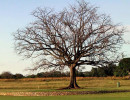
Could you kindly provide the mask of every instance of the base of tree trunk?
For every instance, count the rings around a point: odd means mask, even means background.
[[[80,89],[80,87],[78,85],[74,86],[75,85],[70,85],[68,86],[57,90],[69,89]]]
[[[69,86],[64,88],[65,89],[79,89],[81,87],[77,86],[79,87],[73,87]]]

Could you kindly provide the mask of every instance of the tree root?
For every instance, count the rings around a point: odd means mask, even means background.
[[[80,89],[82,88],[78,86],[72,87],[74,86],[69,86],[62,88],[56,90],[60,90],[73,89]]]

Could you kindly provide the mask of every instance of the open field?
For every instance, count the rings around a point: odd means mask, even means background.
[[[19,97],[5,96],[0,96],[0,100],[130,100],[130,92],[126,93],[114,93],[110,94],[112,93],[108,94],[93,94],[89,95],[91,94],[87,95],[83,95],[71,96],[56,96],[42,97]]]
[[[58,91],[62,92],[67,91],[67,92],[72,91],[105,91],[122,90],[130,90],[130,81],[127,77],[121,78],[109,77],[103,78],[99,77],[101,78],[94,77],[96,78],[88,77],[90,78],[81,78],[83,77],[77,78],[77,80],[78,84],[83,88],[81,89],[63,90],[57,90],[57,89],[65,87],[69,84],[69,78],[65,77],[61,77],[63,78],[44,78],[26,79],[20,79],[16,80],[12,79],[1,79],[0,82],[0,92],[9,93],[17,92],[15,93],[24,92],[32,92],[30,93],[37,92],[46,92],[48,91],[49,93],[53,91],[58,92]],[[66,100],[130,100],[130,92],[124,92],[119,93],[114,93],[98,94],[94,94],[76,95],[56,96],[21,96],[0,96],[0,100],[61,100],[59,99]],[[117,82],[120,82],[121,86],[119,87],[117,87]]]
[[[65,87],[69,84],[69,78],[65,77],[61,77],[63,78],[43,78],[27,79],[21,79],[17,80],[11,79],[1,79],[0,82],[0,92],[35,92],[52,91],[104,91],[121,90],[130,90],[130,80],[129,80],[126,78],[116,78],[112,77],[100,78],[93,78],[91,77],[87,78],[83,78],[81,77],[77,78],[77,81],[80,87],[84,88],[82,89],[66,90],[57,90],[57,89]],[[117,82],[120,82],[121,86],[122,87],[117,88]]]

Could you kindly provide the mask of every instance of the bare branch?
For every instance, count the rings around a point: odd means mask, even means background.
[[[125,31],[123,27],[122,26],[118,24],[114,24],[111,20],[110,16],[108,16],[105,14],[99,14],[97,11],[98,8],[90,5],[90,4],[84,1],[80,2],[77,2],[77,5],[71,5],[70,7],[66,8],[62,11],[58,12],[54,12],[52,9],[48,8],[41,9],[41,8],[36,9],[32,14],[36,19],[36,21],[32,23],[27,27],[24,29],[19,30],[14,34],[15,44],[15,48],[18,54],[22,54],[28,58],[33,57],[41,60],[35,64],[37,66],[33,68],[35,69],[42,68],[50,68],[55,67],[64,68],[64,66],[73,67],[84,65],[84,64],[89,65],[103,65],[113,61],[112,57],[120,48],[123,43],[123,40],[122,35]]]

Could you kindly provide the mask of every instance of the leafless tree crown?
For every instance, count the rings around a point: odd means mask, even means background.
[[[14,34],[15,40],[15,48],[18,54],[22,54],[28,58],[33,57],[38,58],[39,61],[37,63],[35,69],[40,68],[49,68],[53,67],[64,68],[64,66],[73,67],[84,65],[100,65],[110,61],[111,59],[120,47],[123,42],[122,36],[122,32],[123,34],[125,29],[118,24],[114,24],[111,20],[110,16],[108,16],[105,14],[100,14],[97,12],[98,8],[90,5],[90,4],[84,1],[80,2],[76,2],[78,3],[76,5],[72,5],[59,12],[55,12],[51,9],[45,8],[43,9],[39,8],[35,10],[32,14],[36,19],[36,21],[32,23],[24,29],[19,30]]]

